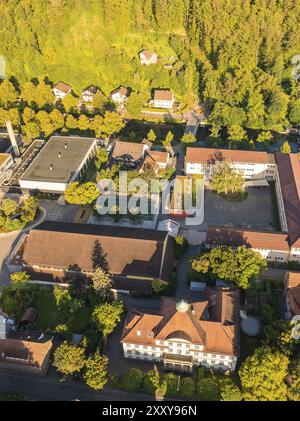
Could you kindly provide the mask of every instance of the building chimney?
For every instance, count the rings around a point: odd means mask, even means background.
[[[18,157],[20,156],[20,154],[19,150],[15,136],[12,125],[10,121],[6,121],[6,125],[7,129],[9,135],[13,150],[15,156]]]
[[[67,143],[65,143],[64,146],[65,149],[67,149]]]
[[[61,158],[61,152],[58,153],[58,158]]]
[[[49,168],[51,172],[53,169],[53,164],[52,165],[51,163]]]

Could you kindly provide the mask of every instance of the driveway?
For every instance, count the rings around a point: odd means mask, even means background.
[[[18,232],[16,233],[8,234],[7,236],[1,237],[0,238],[0,291],[3,286],[8,284],[9,282],[9,273],[6,265],[5,262],[10,253],[17,241],[19,237],[20,233]]]

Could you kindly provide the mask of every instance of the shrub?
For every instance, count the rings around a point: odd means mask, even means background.
[[[155,295],[162,295],[165,291],[168,286],[168,283],[160,280],[158,279],[153,279],[151,282],[151,284],[152,290]]]
[[[155,393],[160,386],[160,376],[158,371],[156,370],[151,370],[149,371],[148,371],[144,378],[143,383],[143,389],[146,393],[151,394],[155,394]]]
[[[121,379],[121,387],[129,391],[137,391],[141,390],[145,376],[145,373],[141,370],[137,368],[130,368],[124,374]]]
[[[203,378],[198,381],[197,389],[198,395],[201,400],[208,401],[215,401],[219,400],[219,389],[218,384],[216,380],[212,378]]]
[[[226,380],[221,387],[220,394],[220,400],[223,401],[241,401],[242,399],[242,393],[238,386],[230,379]]]
[[[187,378],[183,378],[180,383],[180,395],[181,395],[187,398],[191,398],[194,396],[195,392],[195,384],[192,378],[190,377],[185,377]]]
[[[173,373],[168,373],[163,376],[163,383],[166,383],[166,395],[170,397],[174,397],[177,393],[178,381],[178,376]]]

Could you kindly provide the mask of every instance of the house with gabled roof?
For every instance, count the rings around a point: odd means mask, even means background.
[[[71,86],[70,86],[64,82],[60,82],[54,85],[52,90],[56,98],[62,100],[66,95],[70,94],[72,90]]]
[[[191,372],[193,367],[202,366],[209,368],[234,371],[239,353],[239,292],[226,289],[216,289],[206,288],[200,300],[178,300],[174,298],[166,297],[161,298],[159,309],[130,308],[124,326],[121,341],[125,358],[163,363],[165,369],[170,370]]]
[[[287,311],[287,318],[290,319],[294,316],[300,316],[300,272],[287,271],[284,281],[284,286],[286,303]]]
[[[120,105],[124,105],[124,104],[128,98],[128,89],[122,86],[112,91],[110,94],[111,99],[117,104]]]
[[[144,50],[139,53],[140,61],[142,65],[147,65],[156,64],[158,59],[158,57],[156,53],[152,51],[146,50]]]
[[[175,101],[175,97],[173,92],[170,90],[163,90],[159,89],[154,91],[154,97],[153,104],[155,108],[159,108],[172,109],[174,105]]]

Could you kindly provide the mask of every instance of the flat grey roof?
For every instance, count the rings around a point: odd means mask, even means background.
[[[81,164],[85,156],[95,141],[94,138],[76,137],[52,136],[27,169],[21,178],[23,180],[48,182],[67,183]],[[51,172],[50,168],[51,164],[53,168]]]

